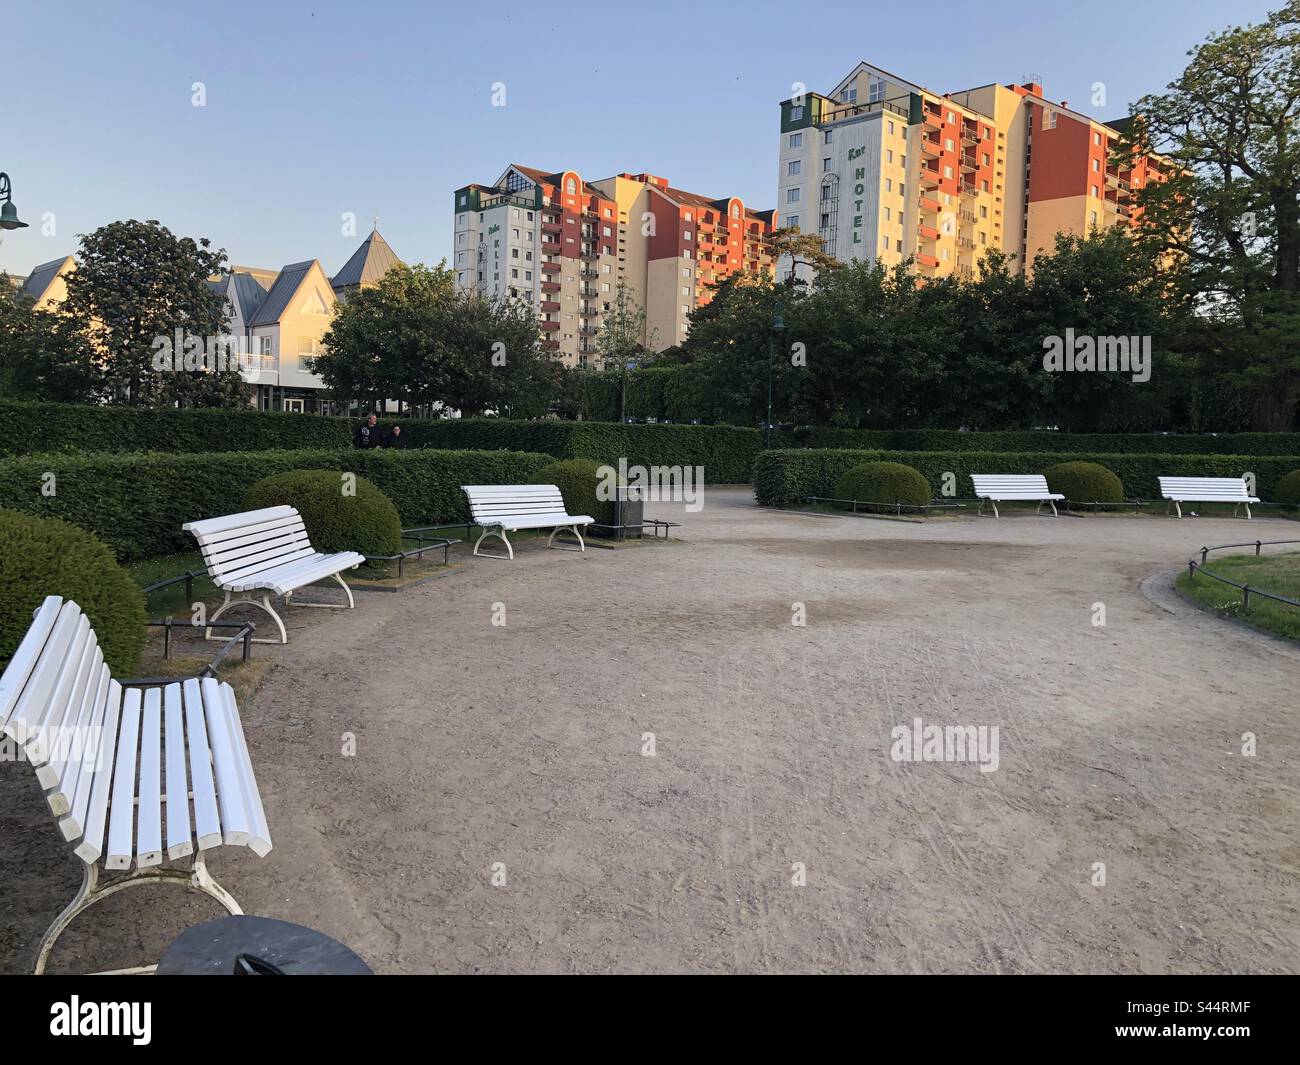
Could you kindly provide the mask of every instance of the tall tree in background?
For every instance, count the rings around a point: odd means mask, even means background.
[[[596,348],[604,369],[612,369],[620,374],[619,420],[624,422],[626,414],[627,371],[632,365],[645,361],[648,351],[653,349],[655,339],[647,335],[647,312],[636,303],[634,296],[624,281],[619,279],[611,306],[603,313],[601,327],[596,339]]]
[[[6,275],[0,274],[0,394],[16,399],[87,403],[93,402],[99,397],[100,375],[92,350],[65,316],[35,308],[33,299],[14,290]]]
[[[540,353],[538,320],[532,309],[519,301],[500,300],[455,290],[454,273],[443,264],[432,268],[417,264],[393,266],[375,286],[360,290],[339,307],[312,366],[339,402],[395,399],[407,405],[442,404],[467,416],[491,411],[527,416],[543,413],[557,383],[548,360]]]
[[[108,400],[136,405],[237,406],[246,405],[250,390],[237,369],[154,370],[155,340],[163,337],[171,344],[177,331],[204,341],[224,335],[226,323],[225,299],[206,283],[226,266],[225,251],[211,251],[209,241],[176,236],[155,220],[114,222],[80,238],[77,266],[68,277],[68,295],[60,309],[93,347],[102,369]]]
[[[1155,148],[1187,169],[1168,183],[1150,185],[1138,193],[1148,237],[1187,261],[1186,291],[1215,335],[1198,337],[1205,356],[1226,369],[1232,385],[1251,394],[1255,427],[1269,431],[1292,428],[1300,396],[1300,214],[1300,0],[1293,0],[1259,24],[1225,30],[1194,49],[1187,68],[1165,93],[1143,97],[1133,108],[1139,118],[1120,150]]]

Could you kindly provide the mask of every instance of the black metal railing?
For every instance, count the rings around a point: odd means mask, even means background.
[[[1244,613],[1249,610],[1251,597],[1256,596],[1294,607],[1300,607],[1300,601],[1232,580],[1205,567],[1210,552],[1249,547],[1253,547],[1256,557],[1261,555],[1263,546],[1291,545],[1300,544],[1300,540],[1284,540],[1266,541],[1258,540],[1250,542],[1207,546],[1203,546],[1200,551],[1201,558],[1199,564],[1195,558],[1188,559],[1189,580],[1194,581],[1198,573],[1235,588],[1242,592],[1242,608]]]

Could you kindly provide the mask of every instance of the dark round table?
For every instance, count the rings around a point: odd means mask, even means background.
[[[279,973],[285,975],[373,975],[372,970],[349,948],[320,932],[292,923],[256,916],[227,916],[189,928],[168,947],[156,970],[157,975],[219,975]]]

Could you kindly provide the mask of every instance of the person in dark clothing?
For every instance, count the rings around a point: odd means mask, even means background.
[[[383,448],[404,449],[408,446],[406,437],[402,433],[401,425],[394,425],[385,438],[383,444]]]
[[[377,416],[373,413],[368,416],[367,420],[357,427],[354,433],[354,446],[359,449],[369,449],[381,447],[382,442],[381,433],[377,425]]]

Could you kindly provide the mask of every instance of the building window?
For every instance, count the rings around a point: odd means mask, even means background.
[[[885,187],[887,192],[891,192],[893,191],[891,178],[885,178]]]
[[[886,222],[892,221],[892,215],[891,208],[887,207],[884,210],[884,218]]]
[[[1094,198],[1098,196],[1099,191],[1099,187],[1096,185],[1090,185],[1090,196]]]
[[[793,149],[801,147],[802,143],[802,133],[793,133],[789,135],[789,142],[788,146]]]
[[[258,338],[260,342],[259,348],[261,355],[268,356],[272,354],[272,338],[268,336],[262,336]]]
[[[1097,211],[1090,211],[1089,216],[1090,224],[1095,226],[1098,220]]]
[[[828,144],[833,142],[833,129],[826,129],[824,132],[824,143]]]
[[[796,187],[787,189],[786,202],[789,203],[796,203],[800,202],[800,188]]]
[[[823,165],[822,169],[824,173],[830,172],[832,160],[831,157],[823,157]]]
[[[890,243],[888,236],[882,238],[882,249],[888,251]]]
[[[946,151],[951,152],[954,150],[954,141],[950,138],[945,138],[944,144]]]
[[[794,230],[799,228],[799,215],[791,215],[787,217],[787,225]]]
[[[790,121],[800,121],[803,117],[804,109],[802,105],[792,106],[790,112]]]
[[[885,83],[882,79],[872,78],[869,82],[868,102],[871,103],[882,101],[885,96]]]
[[[799,175],[801,171],[801,160],[792,160],[788,162],[787,172],[789,176]]]
[[[1057,112],[1045,109],[1043,119],[1043,129],[1048,130],[1057,128]]]
[[[1093,141],[1095,145],[1100,146],[1102,143],[1102,135],[1098,132],[1094,131],[1093,136]]]
[[[1100,161],[1094,157],[1091,162],[1093,172],[1100,172]]]

